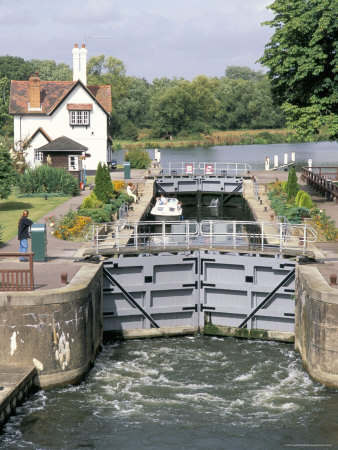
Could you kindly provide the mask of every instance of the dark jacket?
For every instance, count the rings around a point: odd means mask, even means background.
[[[29,229],[33,223],[31,220],[26,217],[22,217],[20,220],[18,230],[18,240],[26,239],[29,238]]]

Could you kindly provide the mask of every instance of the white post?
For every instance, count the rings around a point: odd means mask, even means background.
[[[274,155],[274,168],[277,169],[278,167],[278,155]]]
[[[308,168],[311,173],[312,171],[312,159],[308,159]]]
[[[295,152],[292,152],[291,155],[291,162],[294,163],[295,161]]]
[[[162,237],[163,247],[165,250],[165,223],[163,220],[162,225]]]
[[[264,222],[262,222],[261,225],[261,250],[264,250]]]
[[[135,241],[135,248],[137,251],[138,247],[138,223],[136,223],[134,227]]]
[[[268,171],[270,170],[270,162],[269,157],[266,157],[265,160],[265,170]]]
[[[236,223],[237,222],[233,221],[233,241],[234,249],[238,248],[237,247],[236,236]]]
[[[288,155],[286,152],[284,155],[284,165],[288,165]]]

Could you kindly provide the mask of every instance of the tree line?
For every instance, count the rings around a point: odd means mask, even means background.
[[[254,71],[247,67],[237,66],[228,66],[223,77],[208,77],[204,75],[198,76],[191,81],[181,78],[156,78],[150,83],[146,79],[127,75],[126,65],[122,61],[112,56],[92,56],[87,62],[87,85],[111,84],[113,108],[109,128],[112,137],[124,139],[137,139],[145,128],[150,130],[150,136],[156,138],[168,138],[172,136],[181,136],[199,133],[209,134],[213,130],[224,130],[278,128],[285,126],[284,115],[280,108],[273,103],[268,77],[259,71]],[[52,60],[25,60],[19,57],[0,56],[0,134],[12,134],[12,119],[8,112],[10,80],[28,80],[31,74],[38,71],[41,80],[72,80],[72,69],[65,63],[58,64]]]

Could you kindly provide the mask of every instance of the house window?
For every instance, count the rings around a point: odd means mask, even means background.
[[[70,155],[69,155],[68,159],[68,163],[69,171],[77,171],[78,169],[79,163],[78,156]]]
[[[43,160],[43,152],[35,150],[34,153],[34,160],[37,161],[38,161],[42,162]]]
[[[70,125],[73,126],[88,126],[90,123],[90,112],[85,110],[84,111],[80,110],[74,110],[70,111]]]

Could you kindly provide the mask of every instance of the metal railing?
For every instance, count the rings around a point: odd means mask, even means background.
[[[128,204],[124,202],[120,207],[118,211],[118,220],[120,227],[124,227],[128,221]]]
[[[251,169],[250,165],[246,163],[234,163],[212,162],[188,162],[174,163],[168,162],[170,163],[162,168],[162,174],[165,175],[179,176],[184,175],[210,175],[225,176],[238,176],[238,175],[250,173]]]
[[[24,264],[28,264],[28,268],[23,267],[19,269],[15,267],[0,268],[0,291],[30,291],[34,290],[34,280],[33,259],[34,253],[32,252],[23,253],[15,252],[0,252],[0,259],[5,258],[17,258],[17,263],[20,256],[28,259],[28,262]],[[10,261],[8,259],[8,266],[10,265]]]
[[[116,223],[106,224],[94,224],[92,232],[87,234],[87,241],[92,243],[92,247],[98,253],[104,250],[116,249],[117,251],[125,249],[140,250],[150,248],[165,249],[179,247],[183,248],[202,247],[215,248],[223,247],[235,249],[242,248],[265,250],[269,249],[286,250],[294,250],[301,253],[306,251],[309,243],[316,241],[317,235],[313,227],[307,224],[298,224],[266,222],[205,220],[199,223],[194,221],[160,222],[156,221],[150,222],[143,222],[127,223],[126,227],[122,229]]]

